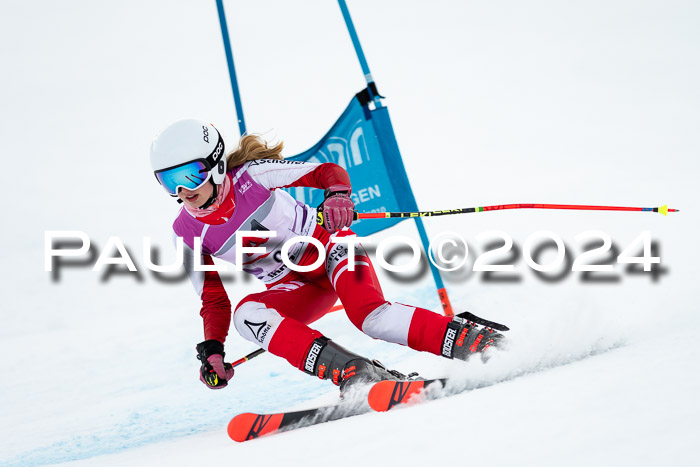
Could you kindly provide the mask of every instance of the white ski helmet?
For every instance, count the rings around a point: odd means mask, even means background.
[[[226,172],[226,162],[224,142],[219,132],[212,124],[197,119],[184,119],[171,124],[155,137],[151,146],[150,155],[151,166],[158,181],[171,196],[176,197],[180,186],[192,190],[199,188],[210,179],[218,186],[223,182]]]

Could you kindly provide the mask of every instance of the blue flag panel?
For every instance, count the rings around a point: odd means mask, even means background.
[[[324,163],[329,162],[335,163],[347,170],[350,176],[353,189],[351,196],[358,212],[384,212],[408,210],[415,210],[415,202],[400,157],[391,125],[385,108],[370,111],[368,107],[361,104],[358,97],[354,97],[341,116],[323,138],[315,146],[300,154],[286,159],[293,160]],[[386,219],[378,220],[367,219],[354,221],[352,229],[361,237],[383,230],[405,219]],[[314,207],[323,202],[323,191],[318,189],[303,187],[286,188],[295,199]],[[382,115],[374,114],[380,111],[384,111]]]

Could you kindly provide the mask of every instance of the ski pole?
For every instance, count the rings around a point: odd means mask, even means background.
[[[235,367],[241,364],[246,362],[251,359],[265,352],[265,349],[260,348],[235,361],[229,364],[233,367]]]
[[[668,208],[667,205],[652,208],[640,207],[603,206],[583,205],[543,204],[528,204],[521,203],[517,204],[510,204],[443,210],[429,211],[395,212],[363,213],[355,211],[353,220],[364,219],[395,218],[429,217],[438,216],[492,211],[512,209],[545,209],[568,210],[622,211],[658,212],[666,216],[668,212],[680,212],[680,210]],[[324,221],[322,213],[320,209],[317,213],[317,222],[323,227]]]

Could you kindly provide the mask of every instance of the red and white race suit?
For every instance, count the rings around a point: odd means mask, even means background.
[[[305,186],[323,189],[339,184],[350,186],[350,181],[346,171],[336,164],[320,164],[264,159],[247,162],[228,171],[232,186],[226,202],[231,209],[219,209],[205,217],[195,217],[183,208],[173,224],[174,234],[183,238],[185,245],[185,265],[191,280],[202,301],[201,315],[204,323],[204,338],[225,342],[231,322],[231,305],[218,273],[214,271],[194,271],[195,237],[201,238],[200,264],[213,265],[212,256],[235,263],[236,255],[236,235],[242,231],[267,232],[274,231],[277,236],[246,236],[241,246],[265,246],[265,253],[243,254],[243,268],[266,284],[267,290],[249,295],[238,304],[233,315],[234,326],[241,336],[300,368],[313,342],[321,333],[307,326],[328,313],[339,298],[351,322],[364,333],[374,338],[409,346],[414,349],[439,355],[449,318],[422,308],[386,301],[369,258],[362,246],[357,246],[354,253],[355,271],[348,270],[348,245],[330,242],[331,236],[315,222],[315,209],[293,199],[282,187]],[[295,236],[312,236],[325,246],[324,260],[320,266],[309,272],[297,272],[287,267],[281,260],[281,248],[285,241]],[[290,261],[299,265],[312,265],[318,260],[319,250],[306,242],[299,242],[289,252]],[[333,235],[338,236],[354,235],[353,231],[345,230]]]

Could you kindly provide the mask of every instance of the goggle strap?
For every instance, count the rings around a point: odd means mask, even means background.
[[[210,166],[210,171],[216,167],[223,157],[225,152],[225,148],[224,144],[223,139],[220,133],[216,130],[217,131],[218,139],[217,143],[214,149],[205,159]]]

